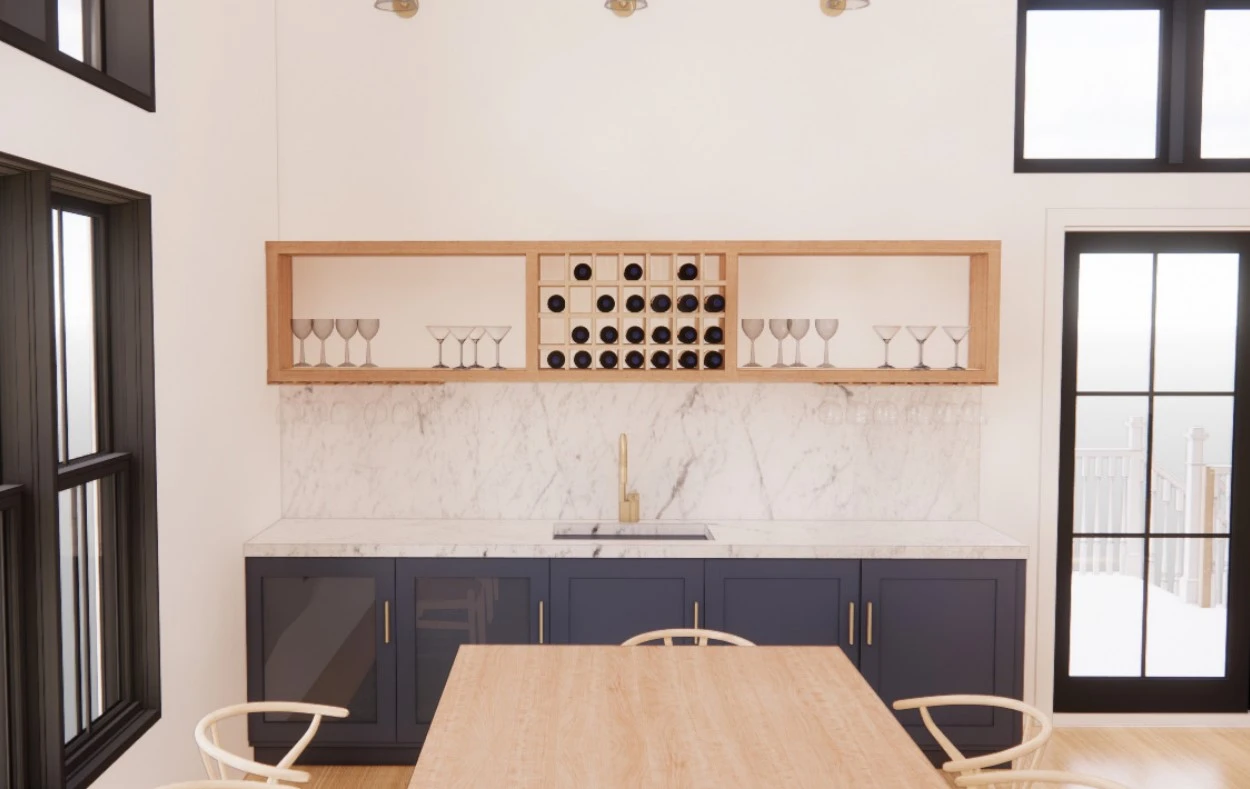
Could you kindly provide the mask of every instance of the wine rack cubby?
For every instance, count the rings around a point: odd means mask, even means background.
[[[791,382],[859,384],[995,384],[998,373],[1000,243],[992,241],[667,242],[271,242],[267,245],[269,382],[274,383],[420,383],[524,381]],[[297,367],[292,331],[294,313],[296,261],[341,260],[348,267],[367,268],[361,261],[391,260],[390,273],[417,271],[410,282],[427,282],[418,271],[428,261],[464,261],[463,281],[473,282],[472,262],[487,259],[510,274],[493,283],[511,305],[508,342],[515,355],[506,368],[440,369],[429,363],[368,368]],[[899,261],[919,266],[922,273],[944,271],[944,298],[956,291],[958,316],[924,322],[961,322],[970,327],[963,345],[954,348],[955,368],[916,369],[911,365],[882,369],[861,350],[851,365],[835,367],[747,367],[740,308],[747,303],[759,313],[760,293],[782,286],[805,296],[806,314],[835,317],[858,299],[854,290],[866,277],[851,275],[827,302],[809,280],[835,268],[885,278],[890,289],[926,289],[925,279],[883,274]],[[901,311],[922,309],[931,295],[898,290],[898,298],[883,297]],[[408,320],[402,342],[434,343],[414,327],[422,321]],[[864,335],[867,307],[857,324],[843,328],[847,343],[855,330]],[[383,318],[381,331],[394,347],[397,338],[385,333],[400,322]],[[439,278],[415,287],[437,292]],[[796,260],[817,268],[785,268]],[[448,293],[442,301],[466,302]],[[498,361],[498,343],[487,361]],[[952,280],[951,260],[961,266]],[[390,280],[373,285],[386,290]]]

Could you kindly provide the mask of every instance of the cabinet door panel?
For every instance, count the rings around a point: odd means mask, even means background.
[[[639,633],[658,629],[694,626],[694,605],[700,600],[703,590],[703,562],[699,560],[568,559],[552,561],[552,607],[551,634],[553,643],[592,644],[618,644]]]

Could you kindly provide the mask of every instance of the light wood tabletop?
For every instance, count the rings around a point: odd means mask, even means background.
[[[575,789],[674,788],[679,789],[804,789],[948,789],[946,783],[838,648],[517,646],[468,645],[460,649],[408,789],[510,788]]]

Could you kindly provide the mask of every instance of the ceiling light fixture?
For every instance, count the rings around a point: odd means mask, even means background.
[[[647,0],[606,0],[605,7],[619,17],[629,17],[637,10],[647,9],[648,5]]]
[[[375,0],[374,4],[376,9],[394,14],[401,18],[410,18],[416,15],[419,9],[419,0]]]
[[[871,0],[820,0],[821,9],[824,14],[828,16],[839,16],[845,11],[863,9],[870,5]]]

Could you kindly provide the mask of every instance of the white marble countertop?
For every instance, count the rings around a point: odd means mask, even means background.
[[[552,521],[500,520],[282,519],[245,544],[245,557],[448,557],[471,558],[772,558],[1027,559],[1029,548],[980,522],[967,521],[707,521],[713,539],[706,541],[638,540],[555,540]],[[617,524],[604,522],[605,531]],[[671,522],[676,527],[690,522]]]

